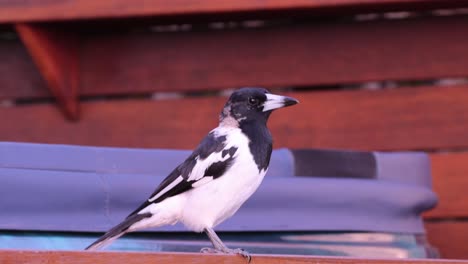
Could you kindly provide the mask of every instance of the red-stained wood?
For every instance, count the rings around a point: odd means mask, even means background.
[[[17,22],[48,21],[86,19],[119,18],[126,17],[174,16],[193,15],[220,15],[225,16],[231,14],[252,14],[256,17],[260,14],[269,14],[273,13],[277,16],[281,14],[287,17],[296,12],[307,12],[307,14],[323,14],[323,12],[334,13],[350,13],[401,10],[425,10],[433,8],[452,8],[468,6],[467,1],[461,0],[340,0],[317,0],[313,1],[303,0],[290,0],[286,1],[280,0],[254,1],[245,0],[231,1],[206,1],[186,0],[182,1],[144,0],[137,0],[130,2],[123,0],[107,0],[103,1],[83,0],[47,0],[43,1],[0,1],[0,22],[6,23]]]
[[[98,34],[79,34],[83,44],[80,54],[80,95],[86,96],[145,93],[163,91],[189,91],[212,90],[250,85],[273,87],[288,86],[334,85],[344,83],[357,83],[375,80],[409,80],[464,76],[468,76],[468,35],[464,33],[468,25],[468,17],[435,17],[397,21],[347,22],[322,21],[307,25],[285,26],[260,29],[193,32],[165,33],[115,33],[116,27]],[[9,44],[3,48],[0,41],[0,53],[8,53],[7,58],[15,58],[13,65],[0,61],[1,80],[12,84],[1,88],[0,93],[13,98],[35,98],[44,96],[44,91],[30,85],[38,76],[18,66],[30,65],[19,42]],[[63,70],[65,76],[69,70]]]
[[[79,117],[78,96],[78,49],[76,41],[73,37],[63,32],[58,32],[48,28],[41,26],[29,24],[17,24],[16,29],[18,33],[34,61],[52,93],[57,99],[63,111],[69,119],[75,120]]]
[[[300,92],[288,93],[301,101],[299,105],[274,112],[269,123],[275,139],[275,147],[308,148],[315,147],[372,150],[409,150],[460,149],[468,147],[468,139],[466,135],[468,118],[468,86],[457,87],[436,87],[402,88],[392,90],[376,91],[353,90],[348,91]],[[4,124],[8,124],[9,129],[0,130],[0,140],[109,146],[171,148],[194,148],[201,137],[217,125],[219,113],[227,98],[222,97],[204,97],[175,100],[128,100],[83,102],[83,120],[79,123],[65,123],[49,104],[29,105],[0,109],[0,119]]]
[[[453,221],[435,222],[426,222],[425,225],[427,232],[428,239],[431,245],[435,246],[439,251],[443,258],[458,259],[468,259],[468,221]]]
[[[156,91],[201,90],[247,86],[288,87],[295,86],[328,85],[384,80],[412,80],[464,76],[468,76],[468,34],[465,34],[468,27],[468,16],[461,17],[438,17],[391,21],[354,22],[340,21],[317,22],[309,24],[251,29],[182,32],[176,33],[126,33],[92,34],[84,38],[82,54],[82,95],[144,93]]]
[[[439,203],[436,208],[428,212],[425,216],[428,219],[439,218],[456,218],[461,216],[466,217],[468,216],[468,196],[467,192],[468,188],[468,152],[461,153],[443,153],[431,155],[431,162],[433,178],[433,183],[434,189],[439,198]],[[466,239],[465,247],[466,251],[466,257],[468,260],[468,220],[465,226],[465,231],[464,235]]]
[[[210,90],[247,85],[286,86],[330,85],[380,80],[428,79],[468,75],[468,38],[466,32],[468,17],[460,16],[389,21],[355,22],[316,21],[312,24],[241,30],[146,34],[111,33],[84,35],[84,46],[79,59],[75,40],[68,34],[32,24],[18,24],[16,28],[52,92],[57,98],[68,117],[74,119],[78,117],[78,94],[86,96],[174,91]],[[275,113],[270,124],[278,146],[299,147],[322,147],[391,150],[422,149],[463,149],[467,148],[468,94],[467,87],[448,88],[421,88],[374,92],[364,91],[292,93],[303,102],[300,106]],[[216,124],[216,116],[225,99],[206,98],[155,102],[135,100],[85,103],[85,120],[80,123],[65,123],[49,104],[0,109],[0,120],[9,127],[0,131],[0,140],[115,146],[183,148],[192,148],[204,134]],[[376,11],[419,10],[468,6],[468,1],[411,0],[251,1],[192,1],[175,2],[138,0],[129,4],[123,0],[96,1],[86,0],[48,0],[35,3],[28,1],[0,1],[0,23],[24,21],[56,21],[89,19],[150,17],[156,19],[173,16],[173,21],[184,21],[184,17],[241,18],[281,18],[300,15],[318,16]],[[439,249],[443,257],[468,259],[468,212],[468,152],[431,154],[434,188],[440,199],[438,207],[424,215],[430,243]],[[153,254],[65,252],[0,251],[0,263],[167,263],[245,263],[237,256],[205,256],[186,254]],[[19,42],[1,40],[0,45],[0,99],[47,97],[48,93]],[[453,263],[445,261],[383,260],[328,258],[254,256],[254,263]],[[83,83],[83,91],[78,91],[78,82]],[[78,69],[78,61],[83,63],[82,70]]]
[[[14,33],[8,32],[12,39],[7,39],[5,38],[0,40],[0,82],[1,86],[0,91],[0,100],[5,99],[29,98],[34,97],[52,97],[35,65],[31,60],[25,48],[21,44],[19,40],[15,38]]]
[[[204,263],[208,264],[215,263],[234,263],[245,264],[246,260],[239,256],[233,255],[219,255],[199,254],[177,253],[136,253],[114,252],[65,251],[13,251],[5,250],[0,252],[0,262],[5,264],[22,263],[34,264],[51,263],[78,263],[82,264],[87,263],[125,263],[129,264],[154,263]],[[329,264],[355,264],[359,263],[366,264],[434,264],[439,263],[443,264],[456,263],[468,263],[468,261],[458,260],[412,259],[366,259],[310,256],[285,256],[263,255],[254,255],[251,264],[260,264],[264,263],[273,264],[287,263],[294,264],[316,263]]]

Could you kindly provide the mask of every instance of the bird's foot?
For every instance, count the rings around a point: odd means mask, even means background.
[[[227,252],[224,253],[235,254],[236,254],[241,256],[245,258],[248,262],[249,263],[250,263],[252,258],[249,252],[241,248],[236,248],[238,249],[227,249]]]
[[[245,250],[240,248],[234,249],[224,248],[226,249],[221,249],[209,248],[205,247],[200,250],[201,253],[221,254],[235,254],[239,255],[243,257],[250,263],[252,258],[249,252]]]

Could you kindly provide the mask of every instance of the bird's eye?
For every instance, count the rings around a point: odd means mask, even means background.
[[[258,105],[259,101],[259,99],[252,97],[250,97],[249,100],[248,99],[250,105],[255,105],[253,106]]]

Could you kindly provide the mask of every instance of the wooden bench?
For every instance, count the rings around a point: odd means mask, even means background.
[[[8,1],[0,3],[0,116],[1,123],[0,140],[109,146],[172,148],[192,148],[204,134],[217,124],[216,116],[225,99],[218,94],[224,89],[245,86],[262,86],[288,93],[301,101],[302,105],[275,113],[270,124],[276,147],[305,148],[337,148],[392,151],[419,150],[430,152],[435,189],[440,199],[439,205],[424,216],[430,243],[438,248],[445,259],[468,259],[468,139],[468,22],[467,1],[408,0],[259,1],[186,1],[182,4],[163,1],[85,0],[57,0],[38,3]],[[54,96],[64,115],[60,114],[53,100]],[[0,253],[0,258],[8,258],[10,253]]]

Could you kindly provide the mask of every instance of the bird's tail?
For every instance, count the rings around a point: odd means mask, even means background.
[[[106,246],[111,243],[116,239],[125,234],[130,227],[134,224],[144,219],[152,216],[152,213],[146,213],[142,214],[133,214],[128,217],[122,222],[111,229],[98,239],[86,248],[86,250],[97,250]]]

